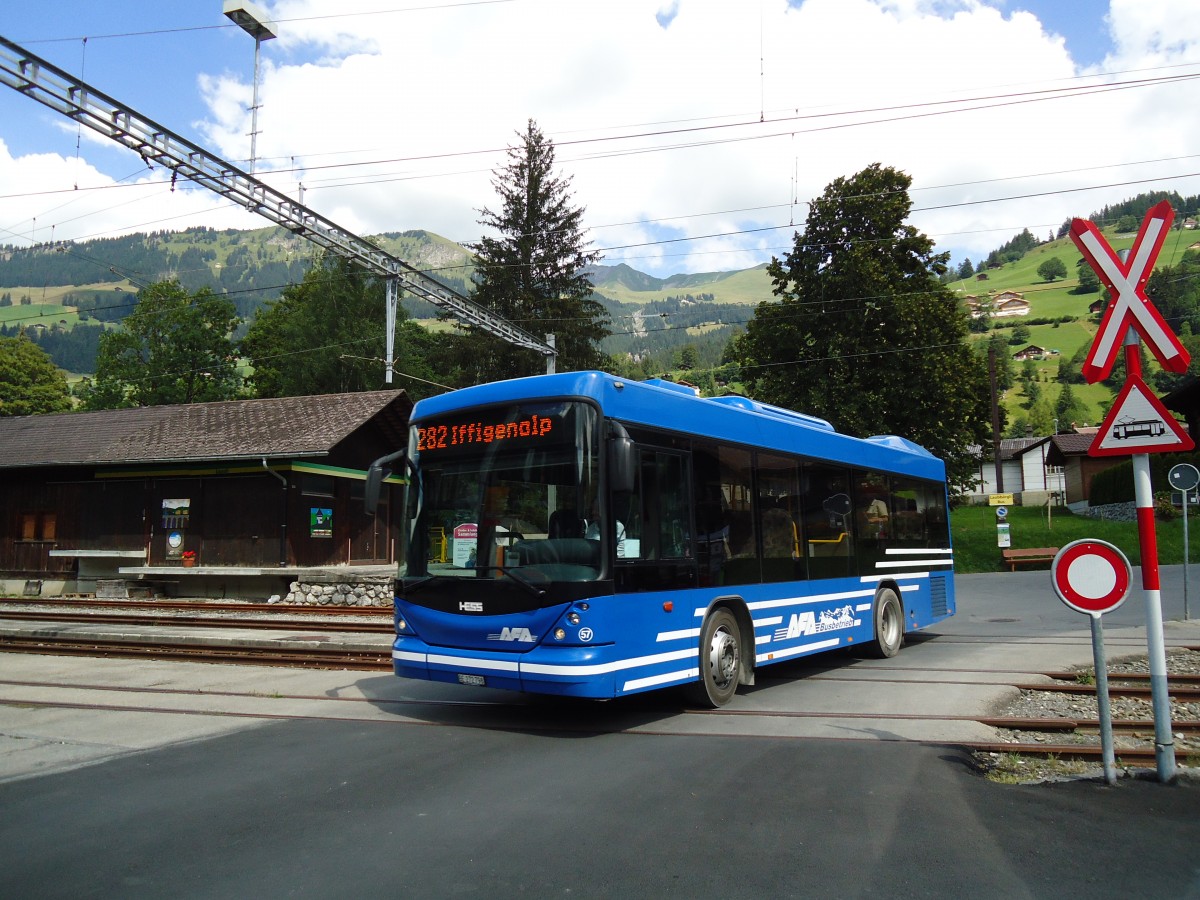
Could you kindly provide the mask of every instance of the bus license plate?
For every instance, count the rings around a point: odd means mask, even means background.
[[[469,674],[459,673],[457,677],[459,683],[464,685],[479,686],[486,686],[486,680],[484,676],[475,674]]]

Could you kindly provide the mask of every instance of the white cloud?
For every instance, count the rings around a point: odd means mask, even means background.
[[[946,248],[978,257],[1026,226],[1040,236],[1064,219],[1154,187],[1200,194],[1200,178],[1081,191],[1077,189],[1198,170],[1194,161],[1100,168],[1186,154],[1200,143],[1198,81],[1049,101],[1047,92],[1100,83],[1073,62],[1061,37],[1048,33],[1034,16],[1000,0],[762,0],[757,4],[704,0],[609,0],[524,0],[380,13],[378,0],[280,0],[269,5],[281,37],[265,44],[258,149],[261,175],[292,196],[302,180],[309,204],[343,226],[370,233],[423,227],[462,241],[478,238],[478,207],[495,205],[490,174],[530,117],[556,142],[559,171],[570,176],[597,248],[633,245],[667,237],[724,236],[613,252],[607,260],[661,273],[739,268],[783,251],[808,211],[788,200],[816,197],[830,181],[878,161],[911,174],[915,208],[915,222]],[[1200,6],[1162,0],[1113,0],[1109,17],[1114,49],[1102,67],[1118,80],[1200,74]],[[209,108],[203,131],[211,149],[233,160],[249,155],[248,74],[214,68],[197,76],[197,88]],[[27,184],[38,162],[0,159],[0,167]],[[128,211],[87,222],[89,233],[138,218]],[[977,109],[947,115],[952,100]]]

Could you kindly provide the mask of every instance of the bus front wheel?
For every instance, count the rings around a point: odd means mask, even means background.
[[[902,605],[895,591],[890,588],[884,588],[878,593],[874,607],[874,638],[869,646],[870,654],[877,658],[890,658],[897,655],[903,643],[905,625]]]
[[[741,666],[740,629],[734,616],[728,609],[719,608],[706,618],[702,629],[699,647],[699,680],[690,687],[689,696],[696,704],[718,709],[728,703],[733,697],[738,686]]]

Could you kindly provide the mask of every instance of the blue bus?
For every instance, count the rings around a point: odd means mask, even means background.
[[[419,401],[412,412],[408,447],[372,463],[366,491],[369,505],[390,473],[406,481],[400,566],[395,585],[394,672],[403,677],[586,698],[612,698],[669,686],[683,686],[698,704],[715,708],[730,702],[739,685],[752,685],[758,668],[835,648],[857,648],[877,657],[895,656],[906,635],[955,613],[944,462],[896,435],[860,439],[837,433],[827,421],[735,396],[701,399],[693,388],[659,380],[638,382],[598,372],[575,372],[484,384]]]

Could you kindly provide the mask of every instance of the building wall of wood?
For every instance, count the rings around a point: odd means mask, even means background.
[[[391,516],[398,504],[389,502],[391,490],[374,516],[363,513],[363,481],[352,472],[290,470],[275,465],[287,482],[286,490],[277,476],[264,470],[214,474],[120,477],[120,473],[107,472],[101,477],[87,469],[42,469],[0,473],[0,573],[15,578],[38,578],[71,573],[76,563],[71,557],[50,557],[50,550],[148,550],[148,566],[183,565],[168,549],[167,536],[174,530],[183,535],[183,549],[194,552],[198,566],[279,567],[393,562],[397,531]],[[178,516],[164,501],[188,500],[187,516]]]

